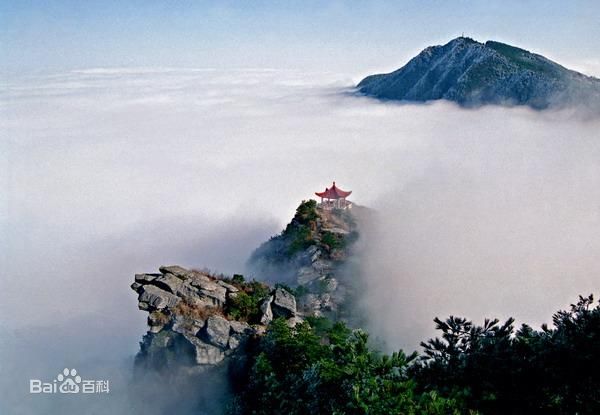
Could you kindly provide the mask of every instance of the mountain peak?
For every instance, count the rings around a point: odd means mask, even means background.
[[[460,36],[443,45],[431,46],[412,59],[403,67],[391,73],[368,76],[359,83],[357,88],[362,94],[384,100],[417,101],[426,101],[443,99],[456,102],[463,106],[471,107],[487,104],[514,105],[526,105],[536,109],[581,105],[600,109],[600,80],[570,70],[542,56],[511,45],[491,40],[483,43],[468,37]]]
[[[455,38],[450,41],[449,43],[453,43],[472,44],[481,44],[481,43],[473,39],[474,38],[467,37],[463,35]]]

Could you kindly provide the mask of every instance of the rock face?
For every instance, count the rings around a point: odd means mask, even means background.
[[[297,314],[295,297],[281,287],[270,291],[265,298],[261,324],[252,325],[245,321],[239,321],[227,317],[228,301],[240,293],[240,287],[203,272],[188,270],[178,266],[160,267],[160,274],[137,274],[131,288],[138,293],[138,308],[149,312],[148,322],[149,330],[141,343],[141,348],[136,360],[137,365],[158,370],[165,369],[172,371],[178,367],[190,373],[198,372],[223,361],[226,357],[234,355],[240,349],[254,336],[265,331],[265,326],[274,316],[288,318],[291,324],[295,324]]]
[[[271,303],[271,307],[272,313],[274,317],[293,318],[296,314],[296,302],[295,298],[292,294],[285,290],[281,288],[277,288],[274,293],[273,300]]]
[[[249,274],[261,281],[270,282],[245,281],[242,275],[234,275],[230,278],[176,266],[161,266],[158,273],[137,274],[131,288],[137,293],[138,307],[148,313],[148,330],[140,342],[140,349],[135,359],[134,376],[141,378],[144,391],[140,398],[153,400],[155,395],[160,395],[160,402],[167,400],[171,413],[222,413],[223,406],[231,402],[231,394],[246,377],[247,371],[254,361],[251,357],[274,319],[285,319],[289,326],[299,325],[307,316],[325,316],[335,319],[344,319],[347,323],[344,304],[352,295],[352,277],[348,268],[357,237],[357,227],[355,221],[362,208],[354,204],[352,211],[323,210],[313,201],[301,203],[296,215],[284,232],[265,243],[253,254],[252,259],[255,270]],[[183,402],[194,410],[180,410]]]
[[[160,310],[169,307],[173,307],[177,305],[180,300],[180,298],[155,286],[151,285],[152,286],[142,287],[139,298],[139,304],[141,309],[150,310]]]
[[[267,325],[271,322],[273,318],[273,314],[271,306],[273,300],[273,296],[269,296],[271,297],[266,298],[261,305],[261,311],[263,315],[262,314],[261,320],[260,320],[262,324]]]
[[[424,101],[444,99],[456,102],[464,106],[476,106],[484,104],[526,105],[536,109],[543,109],[551,107],[584,106],[600,114],[600,80],[567,69],[539,55],[502,43],[490,41],[483,44],[468,38],[461,37],[451,41],[445,45],[428,47],[403,67],[391,73],[368,76],[359,83],[357,87],[362,94],[385,100]]]
[[[203,329],[203,333],[207,341],[215,346],[219,347],[224,348],[228,347],[230,330],[231,326],[228,320],[223,317],[216,315],[208,317],[208,318]]]
[[[244,360],[244,350],[265,333],[269,323],[276,318],[286,319],[289,325],[295,325],[307,316],[326,316],[333,319],[346,318],[340,310],[352,291],[349,275],[348,259],[357,237],[357,216],[363,208],[355,205],[351,210],[323,210],[312,200],[300,205],[294,218],[282,234],[272,238],[255,251],[250,261],[255,269],[253,275],[273,283],[273,287],[257,282],[246,283],[243,278],[222,279],[205,272],[190,270],[177,266],[161,266],[158,273],[137,274],[131,287],[138,295],[138,307],[148,312],[149,330],[142,340],[136,363],[138,367],[177,372],[178,367],[186,374],[198,373],[230,363]]]
[[[323,209],[313,201],[307,201],[300,205],[293,219],[283,232],[261,245],[252,255],[248,262],[249,267],[255,275],[274,283],[284,283],[295,288],[296,298],[279,295],[277,290],[270,307],[274,316],[293,317],[289,310],[296,307],[301,315],[325,316],[335,319],[344,317],[341,313],[341,307],[346,300],[351,289],[348,276],[348,259],[358,237],[357,217],[366,214],[367,209],[356,205],[351,209]]]

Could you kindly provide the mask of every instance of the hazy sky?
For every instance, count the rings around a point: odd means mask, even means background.
[[[48,405],[42,413],[86,413],[72,407],[77,401],[41,403],[26,392],[27,378],[53,376],[65,367],[76,367],[82,374],[111,380],[111,400],[93,404],[116,414],[132,412],[123,402],[132,357],[146,328],[146,314],[137,310],[136,294],[128,288],[135,272],[151,272],[166,263],[238,273],[252,249],[285,226],[298,203],[334,180],[353,191],[354,202],[376,208],[385,220],[373,227],[363,264],[371,332],[393,347],[413,347],[431,332],[433,316],[464,315],[479,322],[483,317],[512,315],[535,326],[550,321],[551,313],[575,301],[578,294],[598,293],[600,238],[600,122],[569,111],[537,112],[524,108],[487,107],[468,111],[442,101],[426,105],[386,104],[346,94],[347,88],[369,72],[395,69],[427,45],[443,43],[463,33],[479,40],[496,39],[539,52],[568,66],[600,77],[600,3],[592,1],[412,2],[277,2],[123,1],[0,1],[0,328],[0,363],[0,398],[0,413],[34,413],[30,408]]]
[[[443,43],[463,33],[481,41],[491,39],[508,42],[543,54],[565,65],[596,76],[600,76],[599,25],[600,5],[598,1],[568,1],[554,0],[532,1],[336,1],[328,2],[307,0],[278,2],[258,1],[244,2],[168,1],[80,1],[76,0],[12,1],[2,0],[0,4],[0,69],[5,75],[42,70],[47,71],[89,67],[125,66],[228,67],[259,67],[290,68],[344,72],[360,77],[374,70],[392,70],[428,45]]]
[[[128,287],[135,272],[152,271],[162,264],[208,267],[230,273],[243,269],[245,259],[258,244],[284,227],[298,203],[334,180],[353,191],[353,201],[384,211],[386,229],[400,229],[391,236],[400,238],[375,251],[375,265],[387,271],[367,274],[391,276],[400,271],[395,280],[441,278],[458,282],[472,277],[491,282],[505,277],[508,294],[544,295],[532,303],[502,299],[501,303],[468,301],[473,308],[461,310],[461,296],[449,298],[449,309],[427,308],[420,323],[427,328],[436,313],[465,312],[475,317],[485,313],[511,313],[530,322],[545,322],[554,309],[595,290],[600,217],[598,187],[599,119],[581,119],[568,111],[540,113],[524,108],[487,107],[468,111],[443,102],[427,105],[392,105],[344,94],[346,84],[330,74],[289,71],[132,70],[96,69],[39,77],[12,84],[0,101],[0,153],[6,157],[0,187],[6,190],[0,217],[0,257],[5,278],[0,295],[0,316],[16,311],[19,318],[3,320],[7,326],[41,325],[84,312],[102,312],[118,319],[143,317],[135,309],[135,296]],[[399,252],[414,252],[419,247],[420,264],[408,259],[403,268],[385,259],[386,252],[400,263]],[[532,285],[549,289],[520,291],[522,275],[533,275]],[[487,299],[485,286],[476,294]]]

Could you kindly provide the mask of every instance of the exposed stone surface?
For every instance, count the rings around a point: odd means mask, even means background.
[[[182,280],[174,275],[169,273],[168,273],[159,278],[153,279],[153,283],[157,286],[173,294],[177,294],[183,284]]]
[[[355,248],[354,244],[358,237],[358,223],[372,215],[369,209],[353,204],[352,209],[326,209],[317,205],[312,212],[305,206],[298,210],[295,217],[281,234],[274,237],[260,246],[252,255],[248,264],[253,273],[275,283],[284,283],[297,290],[297,312],[301,315],[324,316],[333,319],[347,319],[351,310],[340,306],[350,297],[355,294],[355,288],[345,283],[354,279],[349,274],[348,259]],[[296,239],[299,234],[303,235],[305,248],[300,250],[293,248],[299,243]],[[276,300],[271,306],[275,318],[279,310],[285,315],[290,315],[279,308]],[[309,236],[304,236],[309,228]]]
[[[149,282],[157,278],[157,276],[159,276],[162,274],[136,274],[135,277],[135,281],[142,284],[145,283]]]
[[[597,114],[600,107],[600,79],[591,77],[569,70],[542,56],[510,45],[492,41],[482,43],[460,36],[444,45],[432,46],[425,49],[401,68],[388,74],[380,74],[368,76],[359,83],[357,88],[363,94],[385,100],[424,101],[443,99],[456,102],[461,105],[470,107],[487,104],[506,105],[527,105],[535,109],[570,107],[586,108]]]
[[[186,339],[195,347],[195,362],[200,365],[213,365],[218,363],[222,361],[225,357],[225,353],[223,349],[219,347],[214,345],[208,344],[196,337],[187,337],[186,335]]]
[[[296,302],[295,298],[292,294],[285,290],[281,288],[276,288],[273,300],[271,304],[271,309],[274,317],[279,317],[290,318],[296,315]]]
[[[275,318],[284,318],[291,327],[300,323],[305,316],[324,316],[334,319],[345,318],[343,304],[352,293],[352,288],[347,284],[348,258],[357,234],[355,213],[368,212],[363,208],[354,205],[353,212],[332,210],[313,207],[304,218],[298,213],[288,227],[293,228],[287,236],[283,233],[267,242],[253,254],[254,265],[260,265],[252,272],[261,279],[282,284],[270,289],[265,285],[260,292],[260,312],[253,311],[252,323],[232,319],[232,315],[239,316],[240,312],[235,307],[237,297],[253,292],[252,284],[216,277],[206,272],[191,270],[175,265],[160,267],[160,273],[137,274],[131,288],[138,293],[139,308],[149,312],[148,323],[149,329],[142,342],[136,361],[140,365],[157,369],[181,368],[186,373],[197,373],[212,366],[243,361],[245,348],[264,335],[270,322]],[[302,240],[300,249],[294,248],[298,235],[305,235],[308,229],[309,237]],[[294,288],[294,295],[287,289],[286,284]]]
[[[139,308],[149,312],[148,320],[149,330],[141,344],[141,349],[136,359],[137,364],[157,369],[178,367],[187,372],[195,371],[194,366],[205,366],[216,365],[235,353],[242,347],[250,336],[261,335],[265,332],[265,327],[273,318],[272,304],[276,298],[276,315],[291,319],[289,324],[296,324],[300,319],[296,314],[296,303],[293,295],[281,288],[271,291],[262,304],[261,325],[252,326],[244,321],[231,320],[225,317],[227,298],[232,298],[240,293],[240,287],[198,271],[193,271],[177,266],[160,266],[161,274],[137,274],[131,288],[138,293]]]
[[[159,267],[160,272],[163,274],[170,274],[174,275],[183,279],[187,278],[194,271],[190,271],[184,268],[177,265],[173,265],[171,266],[163,266]]]
[[[197,320],[179,316],[174,316],[173,320],[173,324],[171,325],[170,330],[176,333],[182,334],[189,337],[197,337],[206,322],[202,320]],[[167,328],[165,331],[169,331]]]
[[[230,324],[228,320],[223,317],[216,315],[208,317],[208,318],[204,327],[202,333],[208,342],[216,346],[223,347],[227,347],[228,343],[230,331]]]
[[[228,291],[234,293],[238,292],[239,290],[238,288],[221,280],[217,281],[217,283]]]
[[[247,334],[252,331],[252,330],[249,324],[245,322],[238,321],[232,320],[233,321],[229,321],[231,330],[231,334]]]
[[[138,299],[141,309],[148,310],[162,309],[166,307],[174,307],[180,300],[180,298],[153,285],[148,285],[140,288],[139,296]]]
[[[261,319],[261,324],[262,324],[266,325],[272,321],[273,317],[272,309],[271,308],[271,304],[273,300],[273,296],[271,296],[263,302],[261,306],[261,311],[263,315]]]
[[[217,284],[206,284],[200,288],[200,295],[211,300],[212,304],[215,306],[222,306],[225,304],[226,298],[227,289]]]

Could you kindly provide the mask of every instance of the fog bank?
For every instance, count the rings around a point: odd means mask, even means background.
[[[482,324],[484,317],[516,318],[518,324],[525,322],[538,327],[543,323],[551,323],[551,314],[575,301],[580,294],[598,293],[600,288],[598,256],[600,249],[600,196],[596,190],[600,184],[600,146],[596,132],[581,125],[558,126],[551,123],[532,130],[525,124],[514,130],[500,129],[488,132],[484,137],[463,132],[439,149],[432,149],[428,155],[434,162],[409,179],[396,181],[396,189],[386,191],[373,205],[377,210],[376,220],[367,231],[366,251],[362,265],[367,289],[363,305],[368,309],[373,334],[386,340],[391,350],[401,346],[412,350],[423,340],[434,334],[433,317],[464,316]]]
[[[146,326],[144,313],[137,311],[135,294],[128,288],[135,272],[151,272],[164,263],[234,272],[240,270],[252,249],[284,226],[299,202],[333,181],[352,190],[355,202],[377,209],[379,221],[364,234],[368,250],[363,260],[367,304],[373,333],[385,339],[389,348],[413,347],[433,329],[432,317],[458,313],[480,321],[485,316],[512,316],[536,324],[549,320],[551,312],[570,303],[580,293],[599,292],[598,274],[600,185],[599,121],[570,112],[536,112],[522,108],[461,109],[447,103],[420,105],[386,104],[346,94],[351,78],[341,74],[269,70],[217,71],[208,69],[97,69],[13,80],[0,94],[0,152],[2,197],[0,203],[2,289],[0,293],[0,324],[11,339],[3,344],[1,360],[14,362],[17,389],[20,394],[31,376],[52,377],[62,369],[103,357],[116,368],[133,355]],[[17,350],[15,330],[25,330],[21,341],[41,351],[49,337],[36,337],[34,327],[68,334],[57,338],[51,357],[30,360]],[[114,348],[94,348],[72,340],[76,337],[100,339],[119,333]],[[104,371],[89,366],[89,375]]]

